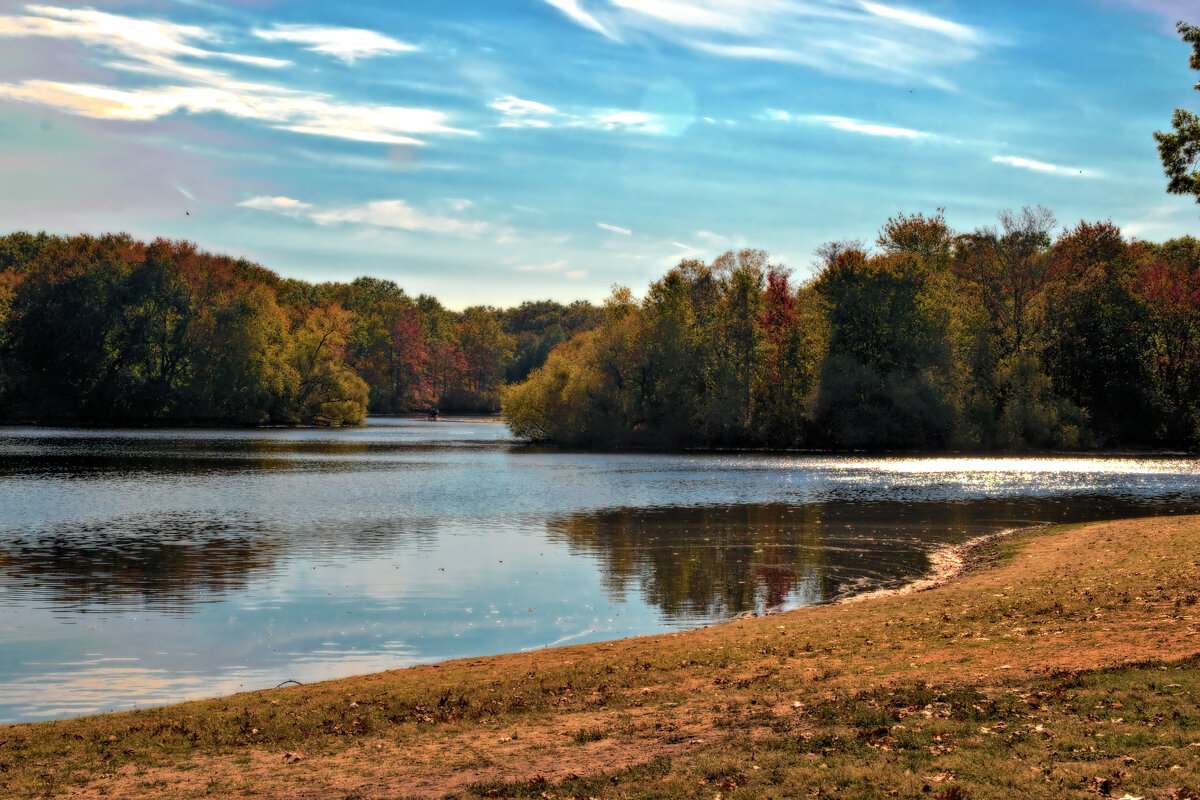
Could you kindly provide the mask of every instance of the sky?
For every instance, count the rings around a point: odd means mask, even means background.
[[[1197,0],[418,0],[307,2],[303,0],[99,0],[91,5],[0,2],[0,233],[23,230],[68,234],[124,231],[142,239],[187,239],[212,252],[246,257],[291,278],[348,281],[362,274],[393,280],[411,294],[433,294],[451,308],[539,299],[601,301],[615,283],[640,292],[684,257],[710,260],[728,249],[763,248],[802,281],[814,272],[814,250],[827,240],[873,239],[889,216],[943,209],[950,226],[963,232],[994,223],[998,211],[1040,204],[1053,210],[1062,226],[1111,218],[1128,236],[1157,241],[1200,232],[1200,205],[1168,194],[1151,133],[1168,127],[1174,107],[1200,108],[1176,19],[1200,23]]]

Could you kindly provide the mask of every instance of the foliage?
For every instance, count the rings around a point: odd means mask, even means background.
[[[1173,133],[1156,131],[1153,135],[1157,143],[1160,156],[1168,182],[1167,192],[1174,194],[1193,195],[1200,204],[1200,170],[1196,167],[1200,159],[1200,116],[1185,109],[1175,109],[1172,119]],[[1200,70],[1200,28],[1179,20],[1177,29],[1183,41],[1192,45],[1193,51],[1188,65],[1195,70]],[[1200,92],[1200,81],[1194,87]]]
[[[457,313],[446,310],[432,297],[411,298],[392,281],[363,277],[350,282],[314,284],[287,279],[250,262],[200,252],[190,243],[159,240],[146,245],[125,235],[60,237],[20,232],[0,237],[0,419],[79,421],[98,423],[137,422],[358,424],[367,412],[398,413],[441,407],[456,410],[495,410],[517,336],[506,329],[519,312],[480,307]],[[527,345],[526,367],[537,367],[550,346],[593,324],[598,310],[584,302],[568,307],[546,302],[536,310],[553,325],[516,324]]]
[[[651,285],[639,303],[626,288],[614,291],[599,326],[552,351],[543,367],[506,392],[504,407],[514,433],[534,440],[593,447],[736,447],[878,449],[1082,448],[1103,445],[1196,447],[1200,440],[1200,243],[1186,238],[1158,245],[1126,241],[1112,222],[1082,223],[1055,236],[1055,215],[1041,206],[1000,213],[999,225],[956,235],[941,214],[898,215],[882,225],[873,253],[860,242],[832,242],[819,249],[815,277],[798,286],[760,250],[726,253],[708,264],[687,259]]]

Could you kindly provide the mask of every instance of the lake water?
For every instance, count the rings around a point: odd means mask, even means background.
[[[742,454],[584,453],[533,448],[513,441],[502,425],[489,422],[374,419],[363,429],[111,430],[0,427],[0,721],[43,719],[143,706],[449,659],[666,631],[825,602],[849,593],[900,584],[924,572],[935,547],[1027,523],[1200,511],[1200,462],[1182,457],[957,458]]]

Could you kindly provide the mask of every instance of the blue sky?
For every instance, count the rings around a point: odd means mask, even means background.
[[[1112,218],[1130,236],[1158,240],[1200,231],[1200,210],[1190,199],[1167,196],[1151,133],[1168,126],[1172,108],[1200,106],[1174,20],[1200,21],[1196,0],[975,1],[921,0],[468,0],[346,2],[159,0],[29,4],[0,1],[0,230],[127,231],[139,237],[188,238],[207,250],[246,256],[289,277],[345,281],[363,273],[394,280],[412,294],[432,293],[452,308],[544,298],[601,300],[615,282],[638,292],[682,257],[711,258],[730,248],[762,247],[804,279],[821,242],[873,237],[888,216],[942,208],[959,231],[993,223],[998,210],[1042,203],[1064,224]]]

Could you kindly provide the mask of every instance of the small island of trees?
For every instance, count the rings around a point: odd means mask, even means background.
[[[1081,223],[1054,236],[1056,220],[1041,207],[1000,213],[999,226],[958,235],[948,227],[941,213],[900,215],[885,222],[871,252],[860,242],[833,242],[820,249],[820,270],[813,280],[793,288],[789,272],[756,249],[724,254],[711,263],[684,261],[651,286],[642,302],[620,288],[609,298],[601,325],[553,351],[546,364],[506,394],[505,409],[514,432],[527,438],[578,446],[830,448],[843,449],[1006,449],[1114,446],[1194,447],[1200,440],[1200,245],[1190,237],[1159,244],[1126,240],[1111,222]]]

